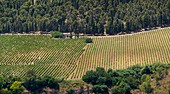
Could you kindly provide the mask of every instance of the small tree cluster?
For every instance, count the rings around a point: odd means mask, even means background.
[[[94,85],[93,88],[93,92],[96,94],[109,94],[108,87],[105,85]]]
[[[65,38],[65,37],[61,32],[57,31],[53,31],[52,33],[51,31],[51,36],[54,38]]]
[[[88,38],[84,41],[87,43],[92,43],[93,42],[92,38]]]
[[[142,76],[142,81],[143,81],[141,85],[139,86],[140,90],[147,93],[151,93],[152,91],[152,89],[150,83],[150,76],[149,75],[146,75]]]
[[[37,75],[33,72],[35,71],[28,71],[25,78],[22,78],[11,76],[8,77],[0,75],[0,94],[24,94],[24,90],[26,90],[34,94],[40,94],[44,88],[48,87],[49,88],[54,90],[55,94],[56,94],[57,90],[59,90],[59,84],[57,84],[63,80],[64,79],[60,79],[54,78],[50,76],[41,77],[35,76]]]
[[[110,69],[107,71],[104,70],[104,68],[99,68],[101,67],[96,68],[96,71],[87,71],[85,75],[82,78],[82,80],[93,85],[94,85],[93,90],[93,92],[97,93],[101,93],[101,88],[102,85],[104,85],[110,88],[112,88],[112,94],[129,94],[131,89],[139,89],[144,92],[149,93],[153,92],[150,84],[150,80],[151,80],[150,76],[155,75],[153,74],[158,73],[162,78],[163,76],[161,75],[166,75],[166,72],[169,67],[170,66],[166,64],[156,63],[155,63],[152,65],[141,66],[137,65],[133,66],[126,69],[112,71],[114,70]],[[104,94],[104,92],[102,92],[102,94]],[[105,94],[107,91],[106,89]]]
[[[34,72],[35,71],[30,70],[32,71],[28,71],[26,75],[26,78],[23,84],[27,90],[34,92],[38,92],[37,93],[41,91],[43,88],[48,87],[52,89],[60,90],[59,89],[59,84],[57,83],[61,82],[59,80],[55,78],[50,76],[38,77],[36,75]]]

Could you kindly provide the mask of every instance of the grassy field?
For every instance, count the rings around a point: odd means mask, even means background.
[[[1,35],[0,38],[0,73],[5,75],[9,75],[24,76],[27,71],[33,69],[37,75],[42,76],[47,75],[51,75],[51,76],[68,78],[69,75],[73,72],[76,67],[76,63],[79,57],[82,53],[83,52],[83,48],[86,44],[84,39],[72,39],[74,40],[68,39],[51,39],[50,36],[46,35]]]
[[[76,69],[71,77],[71,79],[78,79],[82,77],[86,72],[88,70],[95,70],[96,67],[103,67],[106,69],[112,68],[113,69],[121,69],[126,68],[133,65],[140,64],[138,65],[143,65],[150,64],[155,62],[170,63],[170,29],[163,29],[161,30],[157,30],[149,32],[144,33],[140,33],[132,35],[128,35],[115,37],[106,37],[94,38],[92,44],[86,46],[86,50],[82,55],[77,64],[78,67]]]
[[[126,68],[132,65],[138,64],[143,65],[150,64],[155,62],[170,63],[170,29],[162,29],[144,33],[137,33],[139,34],[111,37],[107,37],[93,38],[93,43],[87,45],[84,38],[76,39],[52,39],[47,35],[0,35],[0,73],[5,75],[9,75],[24,76],[28,70],[34,70],[36,74],[40,76],[49,75],[56,77],[63,77],[66,79],[79,79],[89,70],[93,70],[100,66],[106,69],[112,68],[113,69],[119,69]]]

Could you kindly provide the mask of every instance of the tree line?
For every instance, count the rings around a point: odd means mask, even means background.
[[[112,70],[113,69],[104,70],[106,69],[100,67],[96,68],[96,70],[87,71],[85,75],[81,79],[88,84],[92,84],[92,89],[84,90],[83,85],[77,93],[76,90],[72,88],[67,88],[69,89],[64,91],[68,93],[66,94],[83,94],[86,92],[87,94],[91,93],[100,94],[111,94],[109,93],[116,94],[131,94],[131,90],[138,89],[142,92],[149,93],[153,93],[153,89],[150,84],[151,80],[155,80],[155,86],[158,87],[160,86],[159,80],[163,79],[168,73],[168,69],[170,68],[170,65],[166,64],[159,63],[155,63],[151,65],[142,66],[136,65],[130,67],[126,69]],[[63,83],[66,84],[66,80],[65,82],[64,79],[60,78],[56,78],[51,76],[45,76],[41,77],[37,76],[35,72],[33,70],[29,70],[23,77],[14,76],[10,75],[0,75],[0,93],[3,94],[21,94],[25,93],[30,94],[39,94],[43,93],[58,94],[61,88],[59,83]],[[170,92],[170,87],[169,90]]]
[[[155,86],[158,87],[160,86],[159,80],[163,79],[168,73],[168,70],[170,66],[167,64],[155,63],[151,65],[141,66],[138,65],[132,66],[126,69],[114,70],[110,69],[106,70],[104,68],[98,67],[95,71],[91,70],[92,71],[87,71],[85,75],[82,78],[83,82],[84,80],[85,82],[93,85],[93,92],[96,94],[110,94],[109,91],[110,88],[112,93],[113,94],[131,94],[131,90],[135,89],[139,89],[142,92],[148,93],[152,93],[154,92],[152,87],[151,86],[151,80],[155,80]]]
[[[87,34],[99,34],[101,35],[105,33],[108,34],[116,34],[122,32],[130,33],[132,31],[138,31],[144,28],[148,28],[162,26],[170,26],[170,0],[0,0],[0,29],[1,33],[20,32],[20,33],[24,32],[29,33],[29,32],[42,31],[48,32],[51,31],[70,32],[70,33],[74,32],[76,34],[82,33]]]
[[[11,74],[10,76],[0,75],[0,94],[25,94],[23,93],[28,94],[40,94],[44,92],[45,93],[49,92],[49,89],[52,94],[58,94],[59,92],[60,86],[59,88],[59,83],[63,81],[63,79],[57,78],[55,78],[51,76],[47,76],[41,77],[37,76],[33,70],[31,70],[27,72],[24,77],[12,76]],[[47,90],[44,89],[48,88],[47,89]]]

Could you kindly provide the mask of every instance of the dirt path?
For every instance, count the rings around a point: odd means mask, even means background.
[[[93,38],[107,38],[118,37],[129,36],[138,34],[150,32],[164,29],[168,29],[169,28],[170,30],[170,27],[160,28],[159,26],[158,29],[151,30],[139,32],[130,34],[120,35],[114,35],[100,36],[88,36],[86,37]]]
[[[85,54],[86,50],[90,44],[88,44],[82,49],[84,50],[82,54],[80,56],[77,62],[76,63],[76,67],[72,74],[70,74],[70,76],[66,79],[69,80],[79,80],[77,79],[71,79],[72,75],[76,73],[79,61],[80,59],[81,61],[82,56]]]

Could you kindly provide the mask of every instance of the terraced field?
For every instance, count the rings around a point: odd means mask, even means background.
[[[106,69],[112,68],[113,69],[119,69],[126,68],[133,65],[140,64],[138,65],[143,65],[150,64],[155,62],[170,63],[170,29],[164,29],[160,30],[157,30],[149,32],[144,33],[140,33],[132,35],[128,35],[115,37],[97,37],[93,39],[93,43],[89,45],[87,45],[87,48],[80,58],[77,64],[78,67],[76,69],[73,74],[70,78],[73,79],[79,79],[85,74],[87,70],[95,70],[97,66],[98,67],[103,67]]]
[[[170,29],[163,29],[144,33],[140,33],[132,35],[119,36],[103,37],[93,37],[93,43],[87,45],[84,38],[76,39],[52,39],[47,35],[0,35],[0,73],[4,75],[9,75],[24,76],[28,70],[34,70],[37,75],[41,76],[50,75],[56,77],[63,77],[66,79],[79,79],[89,70],[93,70],[100,66],[106,69],[112,68],[113,69],[119,69],[126,68],[132,65],[138,64],[143,65],[150,64],[155,62],[170,63]]]
[[[57,77],[61,77],[68,78],[71,73],[75,70],[76,66],[75,66],[78,59],[82,53],[83,52],[83,48],[86,44],[84,39],[72,39],[74,40],[66,39],[51,39],[50,36],[44,35],[1,35],[0,38],[0,73],[5,75],[9,75],[24,76],[26,71],[30,70],[34,70],[36,74],[40,76],[49,75]]]

